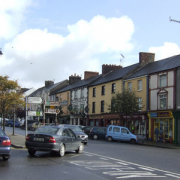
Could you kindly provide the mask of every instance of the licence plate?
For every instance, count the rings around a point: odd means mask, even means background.
[[[44,141],[44,138],[34,138],[34,141]]]

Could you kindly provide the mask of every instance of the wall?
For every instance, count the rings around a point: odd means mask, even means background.
[[[144,77],[140,77],[126,81],[125,82],[125,88],[128,89],[128,83],[131,82],[132,84],[132,90],[136,92],[137,97],[141,97],[142,99],[142,111],[146,111],[147,105],[147,78],[145,75]],[[140,91],[138,91],[138,81],[141,80],[142,80],[142,90]]]
[[[101,114],[101,101],[105,100],[104,101],[104,113],[109,112],[108,107],[108,105],[111,105],[111,99],[114,94],[113,92],[113,94],[111,93],[112,89],[112,84],[115,83],[116,85],[116,93],[119,92],[121,93],[122,91],[122,80],[116,80],[118,81],[114,81],[102,84],[95,86],[93,86],[89,87],[89,95],[88,99],[89,97],[88,103],[89,111],[89,115],[97,114]],[[95,102],[95,113],[92,113],[92,102]],[[101,95],[102,86],[105,86],[105,95]],[[93,97],[93,88],[96,88],[96,97]]]

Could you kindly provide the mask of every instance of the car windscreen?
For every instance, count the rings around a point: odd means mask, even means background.
[[[82,132],[82,130],[77,126],[70,126],[69,128],[74,131],[77,132]]]
[[[35,134],[49,134],[53,135],[56,134],[59,129],[60,128],[52,127],[47,127],[47,125],[44,129],[44,127],[39,127],[41,128],[36,129]]]

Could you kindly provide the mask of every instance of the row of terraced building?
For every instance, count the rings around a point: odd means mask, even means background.
[[[58,123],[65,124],[69,124],[89,126],[106,126],[110,124],[114,124],[127,127],[131,130],[133,129],[133,134],[142,135],[148,139],[155,140],[154,130],[157,125],[160,131],[160,139],[164,142],[176,143],[176,144],[180,143],[180,55],[173,56],[168,58],[157,61],[155,61],[155,54],[151,53],[139,52],[139,62],[127,67],[112,65],[102,65],[102,73],[87,71],[84,72],[84,79],[77,75],[73,75],[69,76],[69,80],[65,80],[55,84],[51,81],[46,81],[44,87],[38,89],[29,96],[39,96],[43,98],[44,102],[44,113],[43,117],[44,121],[49,122],[57,121]],[[138,99],[140,111],[126,117],[122,114],[116,114],[112,113],[108,110],[111,103],[112,96],[118,92],[121,93],[125,88],[136,92]],[[53,107],[58,107],[59,105],[62,107],[63,113],[58,119],[55,110],[53,112]],[[45,117],[48,113],[48,119]]]

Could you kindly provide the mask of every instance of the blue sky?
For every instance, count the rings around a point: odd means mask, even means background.
[[[121,65],[125,67],[139,62],[139,52],[150,52],[155,53],[155,60],[160,60],[180,53],[180,42],[179,37],[180,27],[180,23],[169,21],[169,17],[176,20],[180,20],[180,0],[165,0],[161,1],[153,0],[76,0],[22,0],[0,0],[0,48],[2,48],[3,56],[0,56],[0,75],[8,75],[11,79],[18,80],[20,86],[29,88],[33,87],[38,88],[44,85],[44,80],[54,80],[55,83],[69,78],[70,75],[75,74],[84,77],[84,71],[94,71],[102,73],[102,64],[112,64]],[[122,58],[121,54],[126,57]]]

